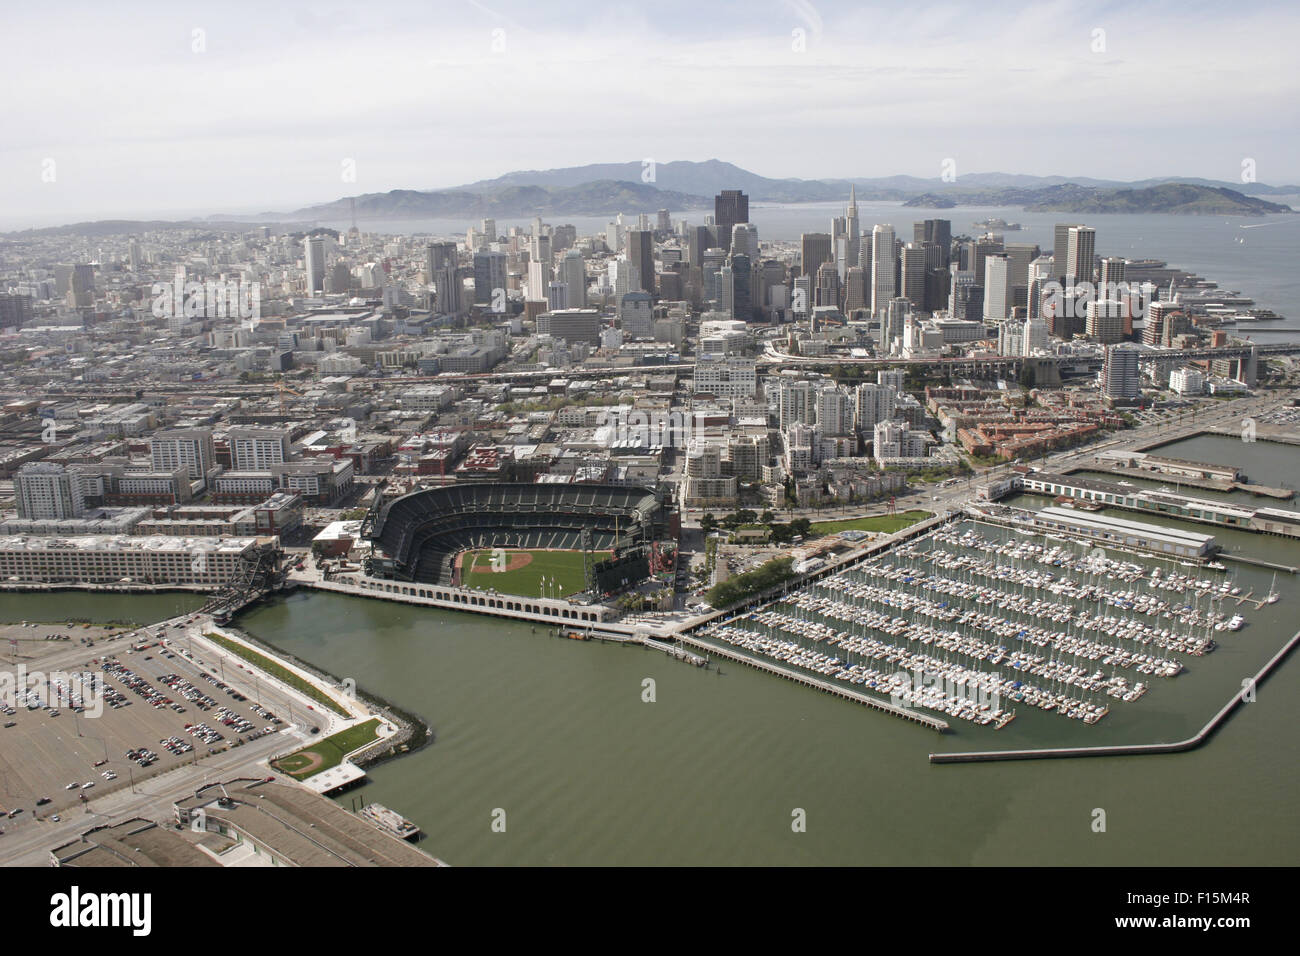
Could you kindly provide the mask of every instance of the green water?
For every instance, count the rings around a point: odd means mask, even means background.
[[[62,591],[50,593],[26,592],[0,592],[0,623],[12,623],[21,621],[48,622],[72,620],[103,624],[120,622],[151,623],[197,609],[206,601],[206,595],[186,592],[139,594],[100,593],[76,591]]]
[[[338,596],[298,595],[245,615],[240,626],[420,714],[432,724],[437,741],[425,750],[373,768],[365,796],[408,814],[428,832],[430,849],[454,864],[1199,864],[1294,863],[1300,843],[1293,807],[1296,779],[1293,734],[1300,712],[1300,668],[1292,661],[1202,750],[1174,756],[947,766],[930,765],[925,756],[940,744],[961,748],[988,740],[965,729],[949,738],[748,669],[723,663],[722,675],[683,665],[646,649],[565,641],[515,623]],[[1129,708],[1174,709],[1179,697],[1163,686]],[[1027,718],[1002,731],[1008,744],[1023,743],[1034,723]],[[1237,669],[1216,650],[1201,666],[1219,665],[1229,684]],[[1107,810],[1107,833],[1090,830],[1093,808]],[[490,825],[494,808],[506,810],[507,832],[493,833]],[[791,832],[793,809],[806,810],[807,832]],[[657,702],[642,702],[642,680],[654,678]],[[1042,714],[1056,733],[1068,721]]]

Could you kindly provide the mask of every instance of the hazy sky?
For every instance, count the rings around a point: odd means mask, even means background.
[[[724,159],[769,177],[938,176],[944,159],[953,158],[957,172],[999,171],[1128,179],[1174,174],[1240,181],[1243,159],[1254,159],[1259,182],[1300,183],[1300,72],[1295,65],[1300,6],[1294,3],[1099,2],[835,4],[827,0],[452,2],[96,2],[8,4],[0,145],[0,227],[92,218],[281,211],[361,192],[452,186],[514,170],[633,160]],[[342,180],[347,158],[355,162],[355,183]]]

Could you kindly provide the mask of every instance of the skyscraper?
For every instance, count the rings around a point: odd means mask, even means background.
[[[833,255],[831,234],[826,233],[802,233],[801,238],[801,258],[799,274],[815,279],[818,269],[823,263],[832,261]]]
[[[732,289],[732,314],[735,319],[750,322],[753,318],[753,271],[751,257],[734,251],[730,258]]]
[[[872,295],[871,306],[873,314],[879,317],[896,292],[895,232],[891,224],[878,224],[873,227],[871,244],[872,268]]]
[[[851,185],[849,204],[846,209],[845,222],[845,247],[844,264],[841,271],[841,277],[847,276],[847,269],[858,264],[860,254],[861,234],[861,227],[856,199],[855,187]]]
[[[1005,255],[988,255],[984,260],[985,269],[984,280],[984,321],[1002,321],[1010,315],[1009,258]]]
[[[655,280],[653,234],[647,230],[632,230],[627,233],[627,259],[637,269],[641,290],[653,295],[655,294]]]
[[[1053,248],[1054,268],[1054,277],[1063,278],[1067,273],[1067,269],[1069,242],[1069,232],[1073,225],[1069,223],[1055,223],[1054,228],[1054,244]]]
[[[585,263],[581,252],[575,249],[566,251],[561,261],[561,279],[568,287],[568,308],[585,308],[587,304],[587,287],[585,267]]]
[[[920,313],[925,309],[926,249],[914,242],[906,244],[901,253],[901,269],[902,283],[901,294],[910,301],[913,311]]]
[[[715,214],[714,218],[718,236],[718,245],[729,251],[732,237],[732,229],[738,223],[749,222],[748,196],[740,190],[723,190],[715,198]]]
[[[1095,248],[1095,229],[1085,226],[1075,226],[1069,228],[1068,241],[1066,275],[1074,277],[1077,282],[1091,282],[1094,270]]]
[[[932,267],[946,269],[950,263],[951,255],[951,221],[944,219],[929,219],[914,223],[914,241],[918,243],[924,242],[931,243],[936,247],[937,263]]]
[[[502,303],[507,285],[507,256],[504,252],[476,252],[473,258],[474,278],[474,299],[477,304],[493,304],[497,289],[501,290],[500,294]]]
[[[1102,377],[1102,390],[1105,397],[1112,400],[1126,401],[1136,399],[1140,392],[1138,349],[1134,346],[1126,344],[1108,346],[1105,350]]]
[[[756,259],[759,251],[757,227],[751,223],[737,223],[732,230],[732,239],[731,252],[749,256],[751,261]]]
[[[829,261],[821,264],[818,268],[816,276],[815,305],[819,307],[838,307],[840,287],[838,272],[834,263]]]
[[[1118,284],[1124,282],[1126,265],[1126,260],[1119,257],[1108,257],[1101,260],[1099,283],[1101,289],[1100,296],[1108,298],[1119,298]]]
[[[325,242],[323,236],[317,235],[308,237],[305,245],[306,291],[309,296],[324,291],[325,265]]]

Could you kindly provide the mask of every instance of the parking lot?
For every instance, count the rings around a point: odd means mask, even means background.
[[[95,798],[205,756],[284,729],[293,715],[280,715],[226,683],[219,668],[214,673],[190,658],[185,639],[179,637],[167,645],[160,644],[159,626],[119,638],[101,638],[89,647],[83,640],[50,642],[46,653],[19,656],[30,675],[40,671],[40,681],[27,694],[5,701],[0,740],[0,830],[19,826],[35,814],[45,817],[93,804]],[[69,675],[88,672],[86,700],[60,698],[53,672]],[[240,674],[240,685],[248,690],[249,678]],[[91,692],[103,693],[98,707]],[[76,689],[76,680],[62,679]],[[12,675],[16,665],[5,663]]]

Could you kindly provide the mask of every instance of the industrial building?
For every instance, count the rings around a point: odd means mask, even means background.
[[[1216,548],[1214,536],[1170,527],[1153,525],[1061,507],[1048,507],[1034,513],[1034,525],[1046,532],[1056,531],[1089,538],[1100,544],[1145,551],[1180,558],[1204,558]]]

